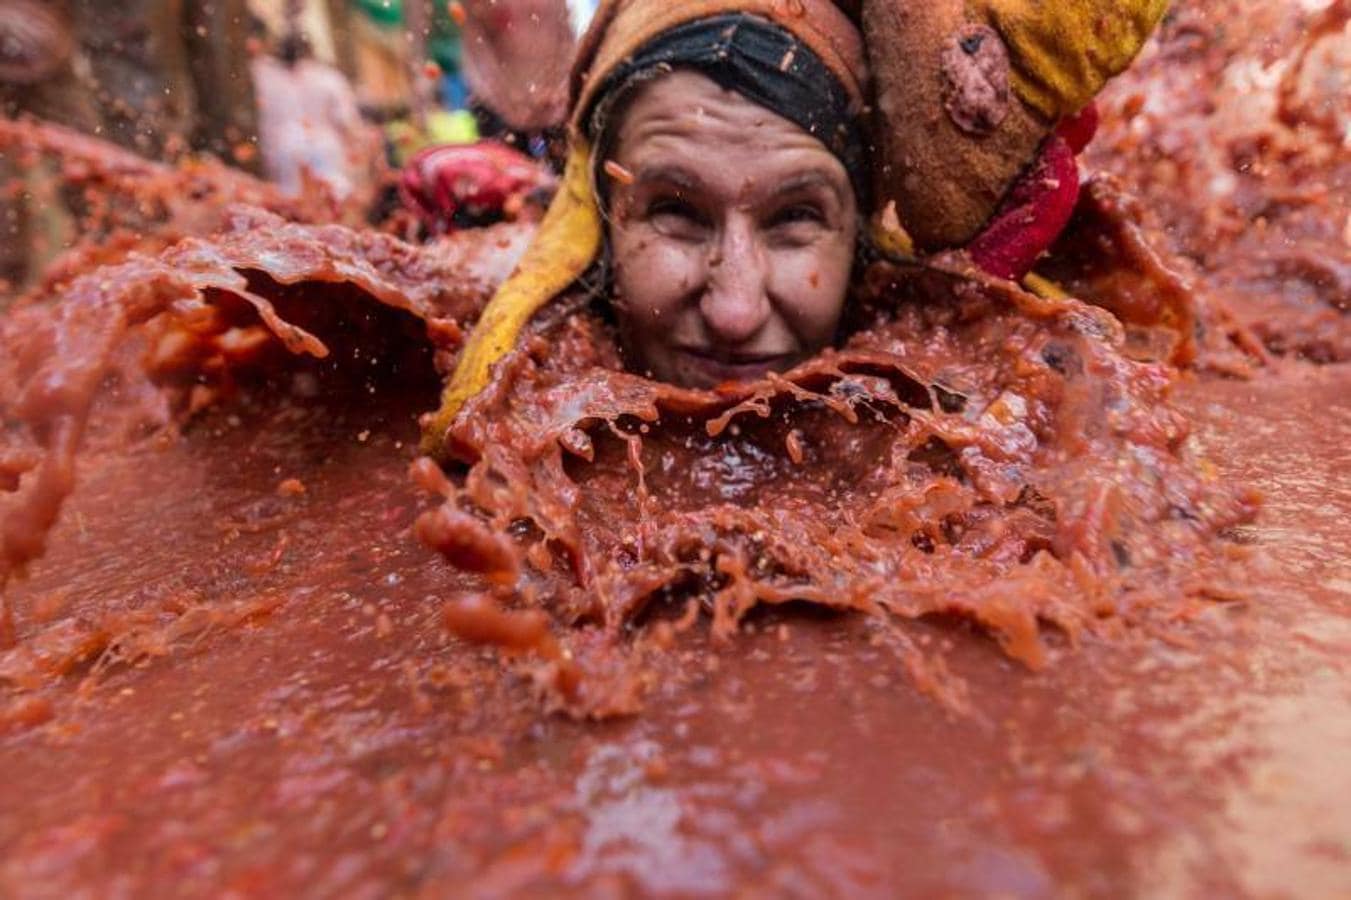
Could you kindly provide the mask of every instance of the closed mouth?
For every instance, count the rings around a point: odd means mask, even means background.
[[[750,367],[770,365],[786,358],[787,354],[752,354],[736,353],[694,348],[681,348],[681,352],[696,359],[728,367]]]
[[[686,357],[694,371],[698,373],[697,382],[689,386],[712,388],[724,383],[753,381],[762,378],[770,372],[785,369],[790,354],[764,354],[732,353],[714,350],[689,348],[679,351]]]

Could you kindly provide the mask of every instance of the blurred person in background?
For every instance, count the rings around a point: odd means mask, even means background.
[[[258,108],[258,139],[265,175],[288,193],[297,194],[303,190],[305,171],[328,186],[338,200],[346,200],[370,183],[373,166],[382,152],[379,135],[363,121],[354,89],[345,76],[335,68],[314,58],[310,43],[303,33],[294,29],[280,39],[273,54],[261,53],[250,64]]]

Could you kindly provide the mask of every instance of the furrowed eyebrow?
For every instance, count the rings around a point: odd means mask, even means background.
[[[666,184],[675,187],[679,190],[692,193],[697,191],[701,185],[701,181],[698,176],[681,167],[663,166],[640,169],[636,176],[638,181],[644,183]]]
[[[810,171],[787,179],[775,187],[773,194],[776,199],[783,196],[817,188],[822,188],[834,194],[838,201],[843,206],[846,202],[846,198],[838,183],[823,172],[817,171]]]

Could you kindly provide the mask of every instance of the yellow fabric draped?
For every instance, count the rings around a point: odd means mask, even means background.
[[[441,406],[424,428],[423,451],[432,456],[441,457],[448,428],[466,401],[484,389],[490,380],[492,366],[510,351],[534,314],[578,279],[598,257],[602,243],[602,222],[591,182],[591,148],[586,141],[576,141],[571,149],[562,183],[534,239],[512,276],[500,286],[473,330],[463,350],[456,370],[443,392]]]

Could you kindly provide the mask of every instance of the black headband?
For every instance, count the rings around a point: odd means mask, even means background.
[[[858,111],[843,84],[814,51],[786,29],[760,17],[744,13],[733,13],[693,21],[661,33],[610,72],[582,122],[589,122],[590,137],[595,138],[607,123],[592,121],[598,110],[608,110],[610,101],[651,73],[681,68],[692,69],[794,123],[823,143],[845,165],[862,209],[866,203],[869,181]]]

